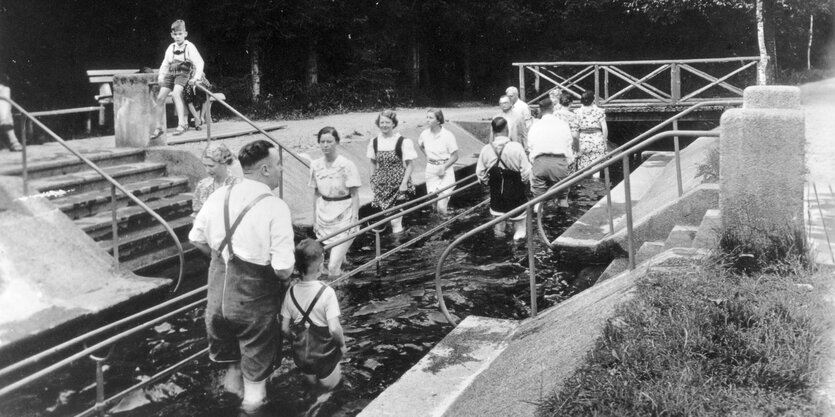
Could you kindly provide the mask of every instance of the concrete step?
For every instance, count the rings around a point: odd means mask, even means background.
[[[665,250],[665,243],[660,241],[651,241],[649,242],[644,242],[641,246],[637,252],[635,256],[636,265],[643,263],[649,259]]]
[[[27,175],[29,179],[37,179],[55,176],[59,176],[82,171],[89,170],[89,166],[73,155],[67,154],[59,154],[40,157],[30,157],[27,164]],[[82,155],[100,167],[105,167],[142,162],[146,159],[144,149],[126,148],[117,148],[113,149],[78,150]],[[19,162],[8,166],[0,167],[0,175],[17,176],[22,175],[22,166]]]
[[[628,258],[616,258],[611,261],[607,267],[599,277],[596,283],[599,283],[616,276],[621,273],[628,269]]]
[[[47,192],[52,191],[64,193],[64,195],[82,193],[97,190],[108,190],[109,194],[110,183],[105,180],[96,172],[91,169],[69,174],[38,179],[31,182],[31,187],[41,192]],[[117,165],[103,168],[104,172],[123,184],[161,177],[165,175],[166,167],[164,163],[138,162],[137,163]]]
[[[705,211],[706,212],[695,236],[692,243],[692,248],[707,249],[715,249],[718,244],[719,232],[721,228],[721,212],[717,209],[713,209]]]
[[[140,229],[160,224],[153,217],[137,205],[117,208],[116,215],[119,236],[123,236]],[[190,215],[192,211],[192,194],[184,193],[175,196],[162,198],[148,203],[148,207],[168,221]],[[112,239],[112,214],[110,210],[104,210],[93,216],[77,219],[73,222],[95,240]]]
[[[175,279],[178,272],[179,262],[179,258],[176,247],[172,243],[169,246],[126,261],[122,263],[123,267],[139,275],[144,275]],[[187,272],[190,268],[190,265],[199,259],[203,259],[204,267],[208,265],[208,260],[205,260],[197,248],[187,241],[183,241],[182,245],[184,252],[184,257],[186,264],[184,268]]]
[[[69,195],[53,199],[52,203],[73,220],[94,215],[99,212],[105,210],[109,212],[110,208],[110,190],[97,190],[78,194]],[[185,192],[189,192],[188,178],[182,177],[160,177],[127,184],[123,184],[126,188],[141,200],[146,201],[173,196]],[[117,207],[125,207],[132,204],[124,193],[117,192]]]
[[[120,262],[130,260],[147,254],[163,248],[174,246],[171,236],[167,233],[162,225],[156,225],[138,231],[129,233],[123,236],[119,235],[119,258]],[[190,216],[185,216],[168,222],[181,242],[187,241],[187,236],[192,226],[193,220]],[[99,241],[100,247],[112,255],[113,252],[113,241],[109,239]]]
[[[664,243],[666,249],[677,247],[691,247],[694,238],[698,230],[698,226],[680,225],[675,225]]]

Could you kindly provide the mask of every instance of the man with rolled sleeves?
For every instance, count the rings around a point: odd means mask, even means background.
[[[242,397],[242,409],[252,412],[266,401],[266,382],[280,353],[280,329],[277,320],[281,297],[286,289],[294,266],[294,245],[290,211],[286,203],[271,192],[280,185],[281,166],[279,153],[273,144],[264,140],[257,140],[246,145],[240,150],[238,158],[243,169],[244,179],[238,184],[221,187],[211,194],[197,215],[188,239],[202,252],[212,258],[209,269],[207,304],[205,316],[210,358],[215,362],[229,364],[223,384],[225,389]]]

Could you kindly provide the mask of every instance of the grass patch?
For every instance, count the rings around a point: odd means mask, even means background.
[[[620,307],[617,315],[608,322],[601,337],[581,368],[563,384],[562,389],[540,405],[538,416],[611,416],[820,415],[821,411],[815,402],[814,391],[819,379],[820,363],[826,351],[822,335],[832,313],[821,298],[827,278],[831,278],[832,271],[816,272],[798,268],[796,273],[735,274],[717,263],[706,263],[694,272],[684,273],[659,272],[648,274],[638,281],[635,298]]]

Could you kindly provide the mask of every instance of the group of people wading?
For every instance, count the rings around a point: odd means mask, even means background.
[[[211,260],[208,275],[208,302],[205,316],[211,360],[227,365],[223,388],[242,397],[242,408],[252,412],[267,401],[266,383],[279,359],[282,335],[292,341],[294,362],[315,389],[326,391],[336,386],[341,379],[340,360],[347,350],[339,319],[340,309],[335,291],[319,278],[325,272],[333,279],[342,274],[342,264],[358,227],[360,174],[356,164],[339,153],[340,135],[334,127],[323,127],[316,136],[322,156],[311,161],[308,184],[314,192],[314,232],[319,241],[307,238],[295,245],[289,206],[271,191],[280,186],[282,165],[278,150],[272,142],[258,140],[244,145],[237,156],[242,172],[242,178],[230,173],[235,158],[224,144],[208,145],[202,158],[209,177],[199,182],[195,191],[195,220],[188,239]],[[583,106],[576,113],[569,110],[570,95],[560,94],[556,108],[550,97],[540,102],[541,119],[535,120],[512,86],[501,99],[502,112],[491,120],[492,139],[479,153],[476,169],[478,180],[490,188],[490,213],[498,217],[526,202],[529,194],[539,196],[570,173],[574,160],[594,161],[605,148],[605,114],[583,94]],[[397,133],[398,117],[393,110],[384,110],[374,121],[380,133],[367,143],[373,209],[386,210],[412,198],[415,190],[412,177],[417,151],[413,141]],[[454,166],[458,159],[458,145],[453,133],[443,127],[445,120],[441,109],[429,109],[426,114],[427,127],[418,137],[418,147],[426,156],[425,179],[428,193],[436,192],[445,197],[436,202],[436,211],[445,216],[455,180]],[[525,238],[524,213],[511,219],[515,226],[514,240]],[[392,234],[403,233],[402,216],[390,220]],[[325,267],[323,245],[334,244]],[[560,206],[568,206],[565,194],[558,197]],[[503,223],[496,231],[503,234]]]

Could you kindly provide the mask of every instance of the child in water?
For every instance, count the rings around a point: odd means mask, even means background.
[[[340,312],[338,301],[334,290],[318,279],[320,275],[321,266],[324,261],[324,250],[320,243],[312,239],[304,239],[295,248],[295,266],[302,275],[302,280],[288,290],[281,308],[282,331],[292,341],[293,347],[294,361],[310,384],[325,390],[333,389],[341,381],[341,370],[339,362],[346,351],[342,327],[339,320]]]

